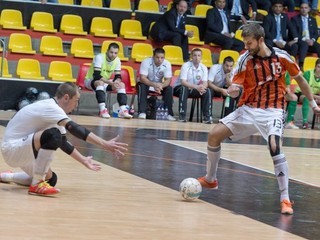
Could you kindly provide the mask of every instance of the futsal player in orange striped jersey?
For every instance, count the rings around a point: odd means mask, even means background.
[[[214,189],[218,188],[217,173],[218,164],[221,153],[221,143],[224,139],[229,138],[233,140],[238,140],[253,134],[259,132],[267,142],[268,146],[274,165],[275,173],[281,194],[280,198],[281,214],[293,214],[292,204],[289,197],[288,178],[288,165],[284,154],[281,150],[282,144],[281,142],[282,138],[285,116],[285,98],[286,88],[285,75],[286,71],[296,80],[303,93],[308,99],[313,110],[316,114],[320,114],[320,110],[313,98],[311,91],[307,82],[303,77],[298,65],[293,61],[288,53],[275,47],[273,48],[266,45],[264,39],[265,35],[264,30],[258,23],[252,23],[244,26],[242,34],[243,40],[247,51],[241,55],[238,60],[235,74],[232,83],[227,92],[233,98],[237,97],[240,93],[240,87],[243,93],[239,102],[239,108],[224,118],[210,130],[208,137],[207,156],[207,172],[205,176],[197,178],[203,187]]]

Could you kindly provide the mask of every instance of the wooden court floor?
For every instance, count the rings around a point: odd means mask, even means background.
[[[129,144],[129,150],[123,159],[117,160],[107,153],[96,147],[69,136],[71,140],[83,154],[92,156],[102,164],[102,171],[92,172],[70,158],[61,151],[57,151],[52,167],[58,176],[58,185],[62,192],[54,197],[40,197],[28,195],[26,187],[10,184],[0,183],[0,239],[168,239],[172,240],[201,239],[320,239],[320,208],[319,204],[320,168],[319,156],[320,130],[286,130],[283,149],[288,159],[290,172],[290,194],[295,203],[293,216],[284,216],[279,213],[279,195],[276,180],[273,174],[273,166],[265,142],[258,134],[238,142],[223,142],[221,159],[218,172],[219,190],[204,190],[199,200],[191,202],[183,201],[178,192],[179,183],[185,178],[202,176],[205,172],[207,131],[211,126],[198,123],[185,123],[134,119],[128,120],[114,118],[107,120],[92,116],[84,116],[70,115],[73,119],[103,137],[108,139],[120,134],[121,140]],[[8,120],[14,113],[10,112],[0,111],[0,139]],[[0,153],[0,170],[15,170],[6,165]]]

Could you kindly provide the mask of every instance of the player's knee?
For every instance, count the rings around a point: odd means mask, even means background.
[[[40,138],[40,142],[41,146],[42,149],[53,150],[55,150],[61,146],[62,142],[62,137],[60,132],[59,129],[55,128],[49,128],[51,129],[46,129],[42,134]]]
[[[56,185],[57,181],[57,177],[56,173],[52,171],[52,176],[48,181],[47,179],[48,184],[51,184],[49,185],[54,187]]]
[[[273,136],[269,136],[268,142],[269,148],[270,153],[272,157],[275,156],[279,155],[280,153],[280,136],[271,135]]]

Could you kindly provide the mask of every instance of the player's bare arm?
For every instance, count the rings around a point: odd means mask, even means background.
[[[309,101],[310,106],[314,112],[316,114],[320,114],[320,109],[315,101],[312,93],[310,87],[304,77],[300,74],[295,78],[302,92],[306,97]]]

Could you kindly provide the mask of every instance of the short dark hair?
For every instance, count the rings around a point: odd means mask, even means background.
[[[315,68],[319,63],[320,65],[320,58],[318,58],[315,63]]]
[[[279,4],[284,5],[284,1],[282,0],[272,0],[272,6],[277,5],[275,4]]]
[[[234,59],[230,56],[228,56],[224,58],[223,63],[224,64],[226,62],[234,62]]]
[[[263,28],[260,24],[256,23],[250,23],[246,25],[245,24],[242,30],[242,37],[247,37],[251,36],[258,40],[262,37],[264,38],[265,37],[265,33]]]
[[[165,54],[165,50],[162,48],[155,48],[153,52],[153,54],[154,56],[159,53],[164,54]]]
[[[191,55],[195,52],[201,52],[202,55],[202,50],[199,48],[194,48],[193,50],[192,48]]]
[[[117,43],[113,42],[109,44],[107,51],[108,51],[112,48],[119,49],[119,45]]]
[[[70,82],[66,82],[58,86],[57,91],[56,89],[55,98],[56,96],[59,100],[60,99],[66,94],[68,94],[70,98],[74,97],[79,91],[78,86],[75,84]]]

